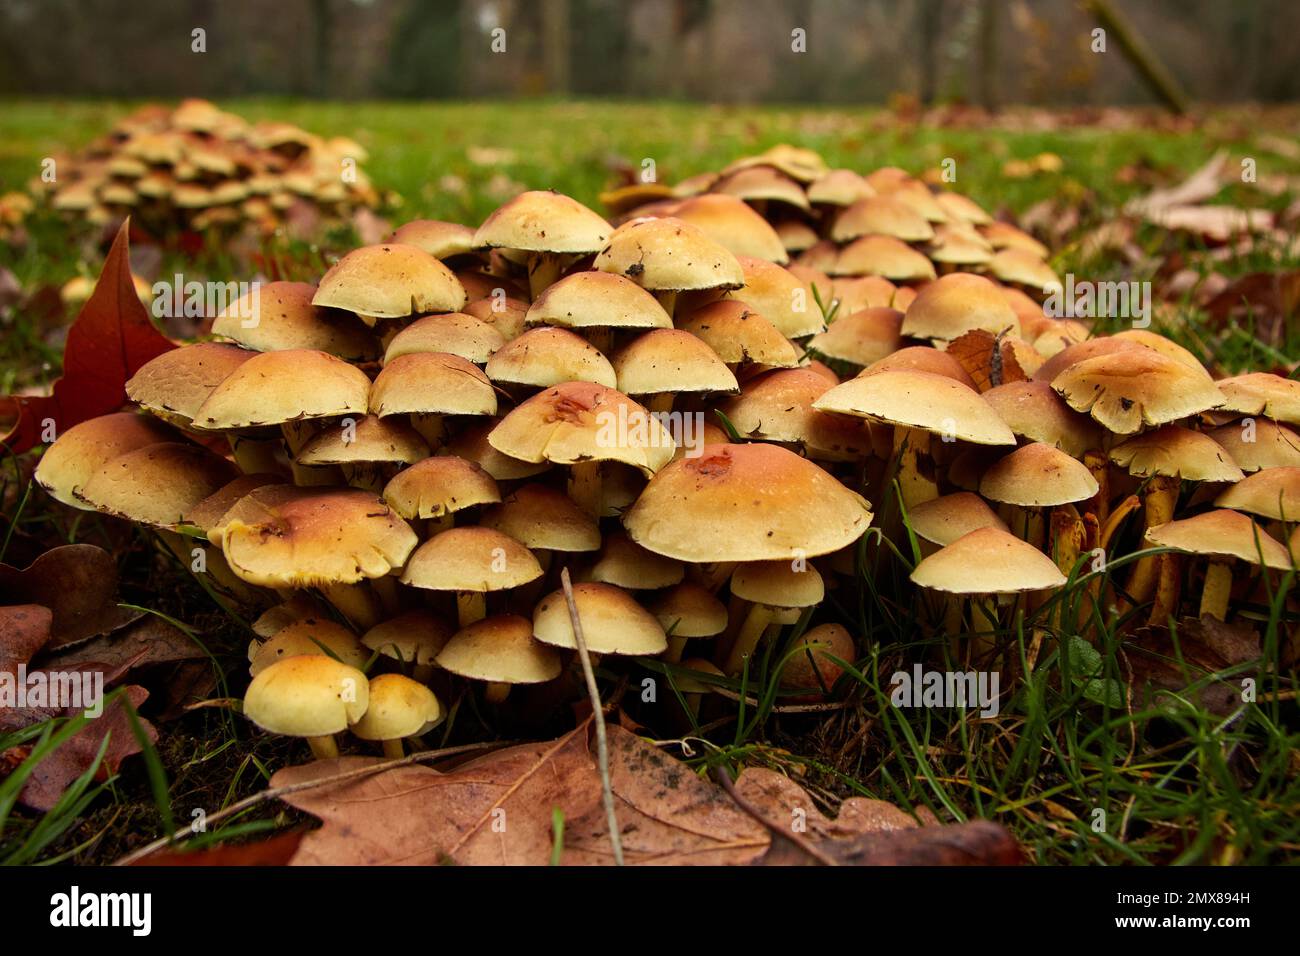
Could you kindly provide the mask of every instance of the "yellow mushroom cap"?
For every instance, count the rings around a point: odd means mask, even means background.
[[[890,236],[905,242],[921,242],[930,240],[934,234],[933,226],[923,216],[898,199],[888,195],[881,195],[860,200],[843,211],[836,219],[831,228],[830,237],[835,242],[846,243],[865,235],[874,234]]]
[[[124,453],[161,442],[176,441],[180,436],[176,431],[157,419],[131,412],[119,412],[90,419],[73,426],[62,433],[40,458],[33,477],[54,498],[64,504],[84,510],[89,506],[77,495],[84,484],[108,462]]]
[[[672,586],[681,582],[684,576],[684,568],[680,562],[652,552],[638,545],[623,533],[612,533],[607,536],[593,564],[582,575],[582,580],[610,584],[630,590],[655,590]]]
[[[833,276],[878,276],[902,282],[913,282],[931,280],[936,277],[936,271],[930,258],[898,239],[890,236],[872,234],[855,239],[840,251],[828,268],[829,274]]]
[[[1052,386],[1076,411],[1087,412],[1102,425],[1117,434],[1134,434],[1144,427],[1163,424],[1203,412],[1223,404],[1224,398],[1209,376],[1150,349],[1138,348],[1090,358],[1068,368],[1051,381]]]
[[[734,375],[719,356],[699,337],[680,329],[656,329],[639,335],[612,355],[611,364],[616,375],[618,390],[628,395],[693,392],[736,392],[739,386]]]
[[[455,633],[437,657],[438,665],[448,671],[466,678],[508,684],[535,684],[553,680],[561,674],[561,656],[552,648],[534,639],[532,625],[526,618],[516,615],[497,615],[474,623]]]
[[[528,308],[525,321],[529,325],[547,325],[570,329],[597,328],[672,328],[672,320],[656,299],[638,282],[610,271],[585,271],[571,274],[548,286]]]
[[[683,582],[666,590],[653,601],[650,608],[668,634],[676,638],[699,638],[716,636],[726,629],[728,618],[726,606],[704,587],[691,582]]]
[[[381,419],[375,416],[360,416],[355,420],[347,420],[324,429],[309,439],[296,456],[296,462],[305,465],[324,465],[358,463],[412,463],[428,457],[428,447],[417,431],[405,422],[393,419]]]
[[[1101,432],[1092,419],[1071,409],[1045,381],[1017,381],[996,386],[981,394],[984,400],[989,403],[1016,435],[1031,440],[1055,445],[1078,459],[1087,451],[1101,447]]]
[[[624,276],[645,289],[680,291],[716,288],[740,288],[744,283],[744,274],[734,254],[710,238],[699,228],[676,218],[634,220],[619,227],[596,257],[594,270]]]
[[[477,364],[486,363],[496,351],[506,344],[506,338],[492,325],[473,316],[458,312],[426,316],[412,322],[395,335],[389,343],[384,355],[385,364],[405,354],[429,352],[453,354]]]
[[[161,442],[134,449],[108,461],[89,477],[77,493],[80,499],[98,511],[157,528],[170,528],[180,524],[188,511],[234,478],[238,471],[227,461],[195,443]]]
[[[977,392],[949,378],[928,372],[898,369],[862,375],[825,392],[814,404],[816,409],[877,419],[896,425],[923,430],[976,444],[989,445],[1015,445],[1015,436],[993,409]]]
[[[1266,468],[1300,466],[1300,435],[1291,429],[1264,418],[1242,420],[1213,429],[1206,434],[1225,449],[1233,461],[1245,472],[1255,472]]]
[[[361,718],[368,706],[369,682],[363,672],[324,655],[289,657],[269,666],[252,679],[244,699],[244,715],[264,730],[281,735],[300,737],[321,737],[341,732]]]
[[[360,670],[366,663],[370,655],[350,630],[326,618],[308,617],[293,622],[278,630],[265,641],[253,641],[249,646],[250,675],[254,677],[273,664],[290,657],[314,655],[327,655]]]
[[[818,604],[823,600],[825,592],[823,579],[814,566],[801,561],[774,560],[743,563],[737,566],[730,580],[731,595],[750,602],[784,608],[802,608]]]
[[[1159,475],[1198,481],[1239,482],[1244,475],[1225,449],[1206,434],[1174,425],[1165,425],[1129,439],[1113,447],[1110,452],[1111,461],[1139,477]]]
[[[740,395],[722,402],[720,409],[739,434],[763,440],[802,444],[810,457],[820,460],[853,460],[869,454],[872,448],[870,425],[862,419],[815,410],[814,402],[834,384],[815,369],[800,367],[766,372],[747,381]]]
[[[723,297],[744,302],[766,318],[787,338],[800,338],[820,332],[826,327],[821,310],[808,283],[788,269],[767,260],[746,256],[738,256],[745,282],[741,288],[723,293]]]
[[[976,595],[1006,594],[1055,588],[1065,585],[1066,580],[1053,561],[1036,548],[996,527],[982,527],[968,533],[920,562],[909,577],[918,586],[951,593]]]
[[[621,588],[604,583],[581,583],[573,585],[574,599],[587,648],[591,653],[638,656],[658,654],[667,649],[667,637],[658,620]],[[543,643],[567,649],[577,648],[572,622],[564,591],[551,592],[534,610],[533,635]]]
[[[348,361],[367,361],[379,357],[378,343],[372,332],[351,313],[312,305],[317,288],[310,283],[279,281],[262,284],[258,289],[228,305],[213,322],[212,333],[254,351],[276,351],[288,349],[308,349],[326,352]]]
[[[1296,523],[1300,518],[1300,466],[1283,466],[1263,469],[1241,480],[1220,494],[1215,501],[1216,506],[1245,512],[1274,520]]]
[[[401,471],[388,482],[383,491],[384,500],[404,519],[437,518],[472,506],[500,502],[500,492],[494,479],[480,464],[451,455],[441,455],[421,460]]]
[[[535,252],[566,253],[591,253],[600,249],[610,235],[610,228],[607,222],[595,212],[568,196],[550,191],[528,191],[515,196],[493,212],[476,231],[473,242],[476,248],[495,247]]]
[[[1222,410],[1248,415],[1261,414],[1273,419],[1300,425],[1300,382],[1270,373],[1250,373],[1220,380],[1217,384],[1227,400]]]
[[[430,611],[418,609],[409,611],[374,626],[363,635],[361,642],[364,647],[400,661],[421,666],[431,665],[452,635],[452,629]]]
[[[497,408],[496,393],[486,375],[473,363],[459,356],[441,352],[417,352],[397,356],[386,364],[369,389],[368,403],[371,413],[380,417],[398,414],[438,414],[493,415]]]
[[[700,456],[678,459],[652,478],[634,505],[622,517],[631,540],[654,552],[689,562],[744,561],[793,558],[830,553],[860,538],[872,520],[868,503],[813,463],[777,445],[758,443],[734,445],[705,445]]]
[[[1220,559],[1238,559],[1253,564],[1283,570],[1292,568],[1292,561],[1286,547],[1267,534],[1259,525],[1246,515],[1227,509],[1217,509],[1190,518],[1174,521],[1150,529],[1145,533],[1146,540],[1155,545]]]
[[[134,402],[165,420],[183,427],[187,425],[214,389],[255,353],[234,346],[215,343],[195,343],[164,352],[143,365],[126,384],[127,395]]]
[[[435,220],[422,219],[408,222],[394,230],[391,241],[416,247],[440,260],[470,252],[474,247],[475,230],[461,224]]]
[[[986,527],[992,527],[1005,532],[1009,531],[1007,525],[980,496],[965,490],[913,505],[907,513],[907,522],[917,536],[941,546],[946,546],[972,531]]]
[[[985,471],[980,483],[980,493],[991,500],[1026,507],[1043,507],[1060,505],[1090,499],[1098,493],[1098,482],[1086,466],[1055,446],[1042,443],[1032,443],[1021,447],[997,461]]]
[[[343,256],[322,278],[312,301],[317,306],[338,308],[364,316],[397,318],[424,313],[461,311],[468,301],[466,291],[454,274],[435,257],[421,249],[399,243],[389,243],[358,248]]]
[[[361,740],[394,740],[424,734],[443,719],[443,709],[438,699],[428,687],[406,676],[391,673],[378,675],[370,680],[367,707],[363,715],[351,728],[351,732]]]
[[[296,349],[258,353],[245,361],[212,390],[193,416],[193,427],[206,430],[229,430],[264,425],[276,425],[305,419],[365,414],[371,384],[364,372],[333,355],[321,351]]]
[[[402,583],[423,589],[482,593],[518,587],[541,576],[542,570],[533,554],[522,544],[508,535],[486,527],[461,527],[443,531],[422,544],[409,558],[401,578]]]
[[[776,367],[792,367],[798,364],[799,353],[788,339],[769,321],[757,311],[743,302],[723,299],[699,307],[677,318],[677,328],[701,339],[726,363],[735,364],[746,362]]]
[[[995,335],[1007,332],[1013,336],[1020,335],[1019,321],[1014,311],[996,285],[984,277],[966,273],[954,273],[942,277],[925,286],[906,310],[901,329],[903,335],[921,338],[951,340],[975,329],[987,331]]]
[[[814,336],[808,343],[808,349],[828,358],[865,367],[898,351],[903,343],[900,331],[903,313],[888,307],[869,307],[838,316],[826,331]]]
[[[788,261],[788,255],[775,230],[764,218],[742,200],[733,196],[714,193],[692,197],[683,201],[671,211],[675,220],[696,227],[710,240],[735,256],[747,256],[766,260],[783,265]],[[710,287],[698,285],[694,288]]]
[[[528,484],[517,488],[496,505],[484,511],[480,519],[480,526],[498,531],[511,537],[531,549],[571,552],[596,551],[601,545],[600,530],[596,520],[562,492],[540,484]]]
[[[591,381],[609,388],[617,387],[617,376],[608,359],[597,349],[579,336],[565,329],[545,326],[529,330],[505,344],[487,361],[486,374],[495,383],[545,388],[571,381]]]

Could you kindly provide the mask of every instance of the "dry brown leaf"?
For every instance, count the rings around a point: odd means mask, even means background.
[[[305,836],[293,864],[385,864],[546,865],[553,855],[553,809],[563,814],[564,834],[560,862],[565,865],[607,865],[613,863],[588,721],[557,741],[509,747],[443,772],[415,765],[284,795],[284,801],[323,820],[322,828]],[[792,782],[770,771],[747,769],[736,783],[736,791],[754,813],[741,808],[724,790],[616,724],[608,727],[611,777],[626,862],[641,865],[742,865],[816,862],[807,853],[773,834],[795,821],[794,809],[806,807],[807,839],[835,859],[848,863],[953,862],[1006,862],[1018,857],[1018,849],[1005,829],[992,824],[921,828],[907,813],[876,801],[849,799],[835,821],[819,813],[808,794]],[[323,779],[378,762],[355,757],[281,770],[272,780],[272,787]]]
[[[49,640],[52,622],[52,615],[49,609],[40,605],[28,604],[0,607],[0,672],[16,672],[17,667],[28,663],[32,658]]]
[[[1209,616],[1198,619],[1186,618],[1177,624],[1177,648],[1167,626],[1152,626],[1139,629],[1134,635],[1135,646],[1128,650],[1132,686],[1139,702],[1158,695],[1160,691],[1185,692],[1189,686],[1218,671],[1258,661],[1262,654],[1259,635],[1252,625],[1245,622],[1225,623]],[[1242,679],[1255,676],[1254,669],[1248,669],[1226,680],[1214,681],[1200,689],[1198,702],[1212,713],[1226,715],[1242,704]]]
[[[164,850],[153,853],[130,864],[136,866],[199,866],[203,867],[220,866],[280,866],[287,865],[296,851],[304,834],[300,830],[274,836],[262,841],[235,845],[220,845],[206,849],[190,851],[180,850]]]
[[[52,650],[112,632],[139,617],[139,613],[117,606],[118,572],[113,558],[103,549],[88,544],[71,544],[50,549],[23,571],[0,563],[0,604],[11,602],[36,603],[49,608],[53,615],[51,637],[47,649]]]
[[[1264,231],[1273,228],[1273,214],[1266,210],[1253,209],[1245,210],[1230,206],[1213,205],[1209,206],[1172,206],[1154,210],[1146,215],[1148,221],[1165,229],[1188,231],[1214,241],[1224,242],[1241,233]]]
[[[1174,187],[1155,190],[1126,204],[1124,211],[1129,214],[1148,218],[1153,214],[1170,208],[1196,205],[1212,198],[1218,194],[1224,185],[1224,168],[1228,159],[1227,152],[1221,150],[1213,155],[1210,160],[1181,183]]]
[[[1027,377],[1015,357],[1013,346],[1000,334],[996,336],[986,330],[974,329],[951,341],[947,350],[948,354],[958,361],[975,382],[979,391],[983,392],[999,385],[1011,382],[1025,381]]]

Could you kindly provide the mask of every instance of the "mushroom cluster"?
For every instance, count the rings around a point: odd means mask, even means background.
[[[1173,341],[1140,329],[1100,338],[1050,317],[1023,291],[962,271],[900,284],[872,275],[882,299],[863,304],[831,279],[823,310],[806,267],[788,266],[767,222],[746,202],[720,194],[709,216],[640,215],[615,226],[571,197],[529,191],[504,203],[477,228],[432,221],[407,222],[386,242],[349,251],[315,284],[273,281],[214,320],[211,340],[183,346],[151,360],[127,385],[134,408],[71,427],[46,452],[35,477],[58,500],[146,524],[217,590],[260,606],[245,713],[268,731],[307,738],[325,756],[345,729],[394,753],[442,719],[444,699],[476,687],[485,705],[507,703],[512,686],[560,681],[577,645],[560,571],[573,570],[573,600],[589,652],[605,659],[658,657],[692,714],[716,683],[773,660],[793,695],[822,696],[863,648],[824,606],[828,590],[861,585],[914,538],[923,557],[910,574],[939,634],[990,634],[1013,606],[1041,610],[1095,549],[1154,547],[1105,600],[1152,605],[1151,619],[1176,613],[1189,573],[1200,582],[1202,611],[1219,616],[1292,559],[1260,520],[1284,523],[1300,502],[1300,438],[1283,423],[1300,423],[1300,384],[1265,373],[1218,381]],[[988,333],[1003,366],[976,381],[951,344],[974,330]],[[1044,610],[1062,634],[1082,625],[1058,606]],[[884,504],[873,536],[871,500]]]
[[[128,215],[153,233],[163,235],[179,230],[205,231],[250,225],[266,234],[275,230],[295,206],[306,203],[327,219],[344,218],[357,208],[376,206],[379,197],[360,166],[367,159],[364,147],[349,138],[324,138],[283,122],[252,123],[205,100],[187,99],[173,109],[157,105],[147,106],[121,120],[105,135],[74,156],[55,157],[54,176],[33,181],[33,190],[46,192],[53,209],[100,227]]]

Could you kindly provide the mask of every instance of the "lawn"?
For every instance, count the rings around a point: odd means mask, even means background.
[[[694,766],[770,765],[794,776],[829,808],[855,794],[928,809],[945,822],[985,817],[1010,826],[1035,863],[1271,863],[1294,857],[1300,846],[1300,736],[1294,672],[1275,668],[1259,674],[1256,699],[1225,711],[1206,707],[1198,693],[1216,677],[1239,677],[1244,671],[1192,675],[1189,691],[1151,703],[1119,696],[1139,650],[1112,616],[1091,621],[1091,652],[1043,634],[1056,605],[1075,602],[1090,583],[1087,575],[1002,636],[1007,663],[1018,681],[998,716],[985,720],[972,710],[898,709],[887,703],[890,674],[940,650],[926,628],[925,608],[899,602],[897,587],[917,555],[875,557],[876,572],[830,598],[833,614],[862,636],[849,706],[826,715],[787,713],[775,689],[774,661],[762,661],[744,688],[757,702],[722,717],[692,757]],[[654,162],[659,180],[671,182],[783,141],[813,147],[832,165],[862,169],[895,164],[918,173],[955,159],[956,187],[993,212],[1020,213],[1042,200],[1065,199],[1083,210],[1077,234],[1107,220],[1128,198],[1181,180],[1219,149],[1258,158],[1261,175],[1297,176],[1300,160],[1270,153],[1258,139],[1282,131],[1294,139],[1295,114],[1285,110],[1249,121],[1216,114],[1199,123],[1026,128],[921,128],[880,110],[709,107],[638,103],[320,103],[258,99],[221,102],[249,119],[284,119],[319,133],[353,136],[370,151],[366,172],[402,202],[385,213],[394,221],[427,217],[476,223],[520,186],[561,190],[594,207],[619,170]],[[42,821],[0,800],[0,860],[108,862],[201,807],[210,813],[264,787],[272,771],[295,757],[292,744],[256,733],[228,713],[206,708],[169,725],[152,761],[136,759]],[[223,673],[238,678],[246,664],[247,624],[222,612],[172,557],[139,533],[129,539],[92,516],[66,524],[8,463],[0,535],[11,557],[29,540],[90,541],[122,555],[123,598],[170,616],[201,636]],[[22,187],[48,155],[83,144],[138,104],[40,101],[0,103],[0,191]],[[28,288],[99,268],[62,226],[46,219],[34,224],[30,246],[17,255],[0,246],[0,261]],[[57,335],[25,325],[22,314],[8,317],[0,354],[0,385],[33,384],[57,374]],[[1269,661],[1296,631],[1295,613],[1278,594],[1249,609]],[[267,803],[198,838],[201,844],[273,830],[306,819]],[[1060,156],[1062,170],[1018,179],[1005,174],[1004,163],[1044,153]],[[446,727],[449,745],[501,732],[469,713]],[[1151,229],[1136,237],[1158,263],[1169,253],[1169,237]],[[1075,267],[1079,251],[1068,244],[1053,263],[1061,274]],[[1242,259],[1217,266],[1230,275],[1252,271],[1260,263]],[[215,257],[192,266],[215,274],[234,265]],[[1281,211],[1294,197],[1280,193],[1263,201]],[[1247,344],[1230,365],[1256,359]],[[1125,574],[1118,562],[1092,577]],[[1111,261],[1097,267],[1119,276],[1124,267]],[[1191,309],[1180,313],[1190,329],[1199,321]],[[1176,644],[1168,666],[1184,664]]]

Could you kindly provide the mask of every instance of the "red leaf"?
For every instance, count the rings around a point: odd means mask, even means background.
[[[112,412],[126,403],[125,383],[144,363],[176,346],[155,327],[135,291],[129,265],[128,220],[118,232],[93,293],[68,332],[62,376],[54,385],[51,396],[7,396],[1,402],[18,418],[12,430],[2,439],[14,453],[21,453],[42,442],[42,421],[52,419],[58,434],[87,419]]]

